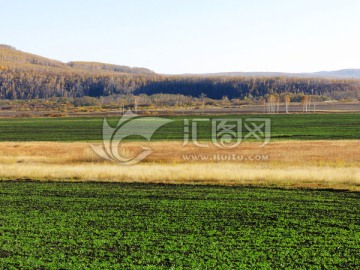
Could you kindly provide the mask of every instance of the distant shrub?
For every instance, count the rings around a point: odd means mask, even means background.
[[[65,113],[48,113],[43,115],[45,117],[55,117],[53,118],[58,117],[65,117],[69,115]]]
[[[24,118],[31,118],[35,117],[35,115],[30,113],[22,113],[19,115],[15,117]]]
[[[74,105],[78,107],[85,106],[101,106],[101,103],[99,99],[97,98],[87,96],[83,96],[85,97],[77,98],[74,101]]]

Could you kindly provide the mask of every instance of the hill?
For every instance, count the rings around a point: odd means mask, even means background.
[[[255,77],[273,77],[280,76],[284,77],[303,78],[332,78],[337,79],[341,78],[350,79],[360,79],[360,69],[342,69],[344,70],[330,71],[323,71],[311,73],[296,73],[274,72],[225,72],[219,73],[201,74],[197,74],[194,76],[217,76],[236,77],[240,76]],[[187,74],[187,76],[193,76],[195,75]]]
[[[303,95],[313,95],[320,96],[325,99],[360,99],[360,79],[355,79],[359,70],[347,70],[331,73],[319,72],[318,77],[307,75],[291,76],[285,73],[229,73],[198,75],[161,75],[145,68],[133,68],[125,66],[92,62],[76,62],[65,63],[28,53],[22,52],[8,45],[0,45],[0,99],[45,99],[53,97],[70,98],[76,98],[86,96],[96,97],[118,95],[139,95],[168,94],[198,97],[205,95],[212,99],[220,99],[225,98],[247,100],[261,100],[271,95],[282,95],[287,92],[299,99]],[[336,74],[340,78],[333,78]]]
[[[337,78],[360,78],[360,69],[342,69],[344,70],[332,71],[324,71],[313,73],[316,76],[320,77]]]
[[[126,66],[122,66],[102,63],[90,62],[75,62],[65,63],[40,56],[20,51],[13,47],[8,45],[0,45],[0,66],[4,69],[13,69],[15,68],[19,70],[56,71],[55,72],[63,71],[74,72],[106,72],[122,73],[135,74],[155,74],[155,72],[145,68],[133,68]]]
[[[145,68],[133,68],[126,66],[122,66],[118,65],[101,63],[95,62],[79,62],[74,61],[67,64],[71,67],[71,68],[90,71],[105,71],[122,73],[137,74],[155,74],[155,72]]]
[[[22,52],[17,50],[13,47],[6,45],[0,45],[0,66],[4,69],[13,69],[15,68],[19,70],[27,70],[31,69],[38,70],[49,70],[49,68],[53,68],[57,70],[60,69],[66,70],[69,69],[69,66],[59,61],[53,60],[43,57],[28,53]]]

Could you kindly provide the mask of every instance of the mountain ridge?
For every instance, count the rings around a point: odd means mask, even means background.
[[[19,68],[31,69],[31,68],[40,70],[45,68],[47,71],[51,68],[64,71],[95,72],[107,72],[133,74],[157,75],[157,73],[145,67],[128,67],[130,66],[98,62],[88,61],[73,61],[66,63],[60,61],[21,51],[10,45],[0,44],[0,66],[5,67],[7,66]],[[187,76],[216,77],[220,76],[229,77],[290,77],[311,78],[360,79],[360,69],[354,69],[343,69],[331,71],[306,72],[302,73],[278,72],[229,72],[201,73],[193,74],[189,73],[183,74],[163,74],[161,75],[176,76]]]
[[[140,67],[130,67],[128,66],[111,64],[95,62],[77,61],[72,61],[68,63],[64,63],[60,61],[29,53],[18,50],[13,46],[1,44],[0,47],[0,65],[3,69],[7,67],[12,68],[24,69],[45,70],[47,71],[52,68],[56,69],[58,71],[67,71],[94,72],[112,72],[117,73],[140,74],[156,74],[155,72],[149,69]]]
[[[343,78],[350,79],[360,79],[360,69],[340,69],[342,70],[327,71],[323,71],[304,73],[300,73],[278,72],[223,72],[215,73],[193,74],[184,74],[184,76],[207,76],[212,77],[216,76],[235,77],[240,77],[244,76],[249,77],[278,77],[276,76],[284,77],[288,77],[311,78],[334,78],[339,79]]]

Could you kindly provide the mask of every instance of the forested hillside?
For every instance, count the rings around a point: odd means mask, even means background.
[[[123,73],[138,74],[155,74],[155,72],[145,68],[131,68],[127,66],[122,66],[118,65],[108,64],[93,62],[77,62],[76,61],[68,63],[69,66],[76,69],[92,71],[106,71]]]
[[[180,76],[160,75],[144,68],[132,68],[124,66],[90,62],[75,62],[65,63],[26,53],[17,50],[13,47],[2,45],[0,49],[0,99],[39,99],[55,97],[66,97],[70,98],[86,96],[97,97],[118,94],[122,95],[159,94],[178,94],[197,97],[205,94],[208,98],[219,99],[225,97],[243,99],[257,100],[271,94],[281,94],[286,92],[301,95],[318,95],[330,98],[341,99],[347,98],[360,99],[360,80],[350,79],[301,78],[284,76],[198,76]]]
[[[139,88],[134,92],[138,94],[144,93],[149,95],[157,93],[180,94],[199,97],[203,92],[208,97],[214,99],[220,99],[225,96],[230,99],[234,98],[256,100],[267,96],[271,94],[291,93],[301,95],[315,95],[338,99],[347,97],[352,98],[360,98],[360,81],[354,80],[335,80],[315,78],[299,78],[277,77],[167,77],[160,81],[149,83]]]

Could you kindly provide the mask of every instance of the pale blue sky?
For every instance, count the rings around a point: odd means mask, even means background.
[[[10,44],[23,51],[30,52],[66,62],[73,60],[86,60],[145,67],[160,73],[199,73],[229,71],[277,71],[298,72],[341,69],[346,68],[360,68],[360,0],[159,0],[146,1],[142,0],[96,0],[64,0],[59,2],[42,0],[22,1],[14,0],[0,1],[0,43]]]

